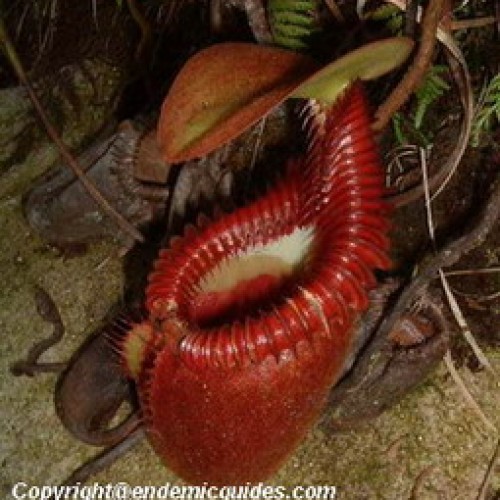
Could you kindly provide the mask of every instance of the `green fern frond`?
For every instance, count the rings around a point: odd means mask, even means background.
[[[425,115],[432,104],[441,97],[450,89],[450,85],[439,75],[447,71],[447,67],[440,65],[433,65],[429,70],[422,83],[415,93],[417,101],[416,109],[414,117],[414,124],[417,130],[421,128]]]
[[[399,145],[414,144],[423,147],[428,147],[431,143],[430,133],[420,130],[416,128],[414,122],[411,118],[406,116],[401,112],[396,112],[392,118],[392,124],[394,136],[396,141]]]
[[[284,11],[288,11],[292,10],[296,12],[309,12],[317,6],[316,2],[309,0],[270,0],[269,5],[275,12],[280,10]]]
[[[409,142],[403,130],[403,116],[401,112],[396,112],[392,117],[392,124],[395,137],[398,144],[401,145],[405,144]]]
[[[500,73],[491,79],[484,91],[474,118],[471,135],[471,145],[475,147],[479,145],[482,135],[487,132],[491,131],[494,125],[500,123]]]
[[[401,10],[393,5],[386,4],[379,7],[369,14],[369,18],[375,21],[381,21],[385,23],[387,27],[392,33],[397,35],[402,34],[403,26],[403,15]]]
[[[306,50],[308,48],[310,39],[318,30],[317,23],[315,17],[318,7],[318,0],[269,0],[267,8],[268,10],[268,17],[273,37],[275,44],[290,49],[298,51]]]
[[[428,146],[432,140],[432,132],[426,130],[422,127],[426,113],[432,105],[450,89],[450,85],[439,75],[447,71],[447,66],[433,65],[429,70],[421,85],[415,93],[416,102],[415,105],[415,112],[409,116],[399,112],[394,115],[392,119],[392,125],[396,141],[400,144],[406,144],[412,142],[424,146]]]
[[[297,12],[275,11],[273,15],[275,25],[278,27],[284,24],[290,25],[291,27],[296,26],[307,27],[312,28],[315,24],[314,19],[307,13]]]

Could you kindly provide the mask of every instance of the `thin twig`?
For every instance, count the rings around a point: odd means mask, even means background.
[[[459,136],[455,146],[444,166],[431,180],[430,191],[433,193],[431,199],[434,200],[445,188],[457,169],[469,142],[473,122],[474,108],[473,94],[470,74],[462,53],[460,51],[460,57],[447,53],[448,64],[452,72],[454,79],[457,84],[464,115],[463,118]]]
[[[451,290],[447,279],[444,274],[443,270],[439,269],[438,271],[442,287],[444,291],[449,305],[456,321],[459,326],[464,337],[476,356],[481,365],[485,367],[490,373],[495,374],[494,370],[486,356],[477,343]],[[433,248],[435,248],[435,226],[434,226],[428,178],[428,171],[425,157],[425,153],[422,148],[420,151],[421,163],[427,220],[428,231]]]
[[[140,62],[143,56],[146,49],[151,43],[152,37],[152,33],[151,26],[149,22],[146,18],[138,4],[136,0],[127,0],[127,6],[131,15],[135,22],[138,26],[141,32],[141,38],[135,52],[134,58],[136,62]]]
[[[442,166],[429,180],[429,187],[433,199],[439,195],[452,177],[462,157],[469,142],[473,119],[474,103],[471,80],[466,61],[461,50],[449,32],[445,30],[442,25],[437,27],[437,38],[445,47],[449,66],[454,80],[459,90],[459,94],[463,110],[463,118],[461,123],[459,136],[451,153]],[[401,193],[391,196],[391,202],[397,207],[403,206],[420,198],[423,193],[422,184],[418,185]],[[385,0],[400,9],[405,11],[406,5],[404,0]],[[421,20],[423,10],[419,8],[417,20]]]
[[[382,105],[377,110],[375,114],[375,121],[371,127],[376,131],[380,131],[385,128],[396,111],[400,109],[414,91],[421,83],[430,65],[437,39],[436,35],[444,4],[444,0],[431,0],[426,8],[422,24],[422,33],[421,42],[414,60],[410,68],[397,86]]]
[[[459,389],[469,406],[479,417],[487,428],[496,434],[498,432],[496,428],[492,423],[485,415],[467,388],[465,384],[459,374],[454,364],[452,359],[451,352],[448,350],[445,355],[444,360],[446,366],[453,380]]]
[[[494,24],[498,20],[493,16],[487,16],[489,17],[473,18],[474,19],[453,20],[451,23],[451,29],[452,31],[483,27]]]
[[[257,131],[256,138],[253,148],[252,155],[249,167],[249,175],[252,174],[256,164],[259,152],[261,145],[262,138],[266,125],[267,117],[263,117],[257,127]]]
[[[346,21],[341,11],[336,2],[336,0],[324,0],[324,2],[334,18],[341,24],[345,24]]]
[[[459,326],[463,336],[473,351],[480,364],[486,368],[491,373],[495,375],[496,374],[490,362],[477,343],[454,296],[446,279],[442,270],[440,270],[439,273],[442,285],[449,304],[457,323]]]
[[[453,294],[463,297],[469,301],[469,303],[473,301],[476,303],[479,302],[484,302],[496,300],[500,298],[500,291],[495,292],[487,295],[467,293],[453,288]]]
[[[32,377],[37,373],[60,372],[67,366],[67,363],[41,363],[37,361],[43,353],[62,340],[65,329],[58,309],[50,295],[41,286],[35,286],[35,299],[37,307],[37,311],[44,321],[51,323],[53,327],[53,332],[49,337],[38,342],[31,347],[26,357],[15,362],[10,368],[11,373],[15,376],[26,375]]]
[[[500,272],[500,267],[495,267],[475,269],[467,269],[447,271],[445,274],[447,276],[468,276],[472,275],[472,276],[480,274],[496,274]]]
[[[385,317],[379,329],[380,334],[388,334],[398,319],[418,297],[422,295],[433,280],[437,278],[439,269],[452,266],[463,256],[484,242],[491,229],[500,217],[500,174],[492,184],[492,192],[475,225],[461,236],[446,245],[436,253],[430,255],[422,260],[418,273],[400,295],[391,313]]]
[[[417,21],[418,9],[419,0],[406,0],[406,8],[404,30],[404,34],[411,38],[415,37]]]
[[[420,500],[423,486],[428,478],[436,469],[435,465],[428,465],[420,472],[415,480],[414,484],[412,488],[410,496],[410,500]]]
[[[91,5],[92,3],[92,15],[94,22],[94,24],[97,30],[99,29],[98,21],[97,16],[97,0],[92,0]]]
[[[485,500],[487,492],[492,480],[498,458],[500,455],[500,438],[496,444],[495,449],[490,461],[485,475],[483,479],[479,493],[476,500]]]
[[[51,139],[56,145],[61,155],[91,196],[106,214],[112,218],[123,231],[131,236],[136,240],[141,242],[144,241],[142,234],[119,213],[112,206],[109,202],[86,176],[76,160],[69,151],[50,121],[46,114],[31,85],[20,60],[7,32],[3,19],[0,17],[0,44],[3,48],[8,59],[20,81],[26,89],[32,103],[45,127],[47,133]]]

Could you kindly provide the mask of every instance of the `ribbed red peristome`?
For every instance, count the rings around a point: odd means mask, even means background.
[[[352,344],[354,319],[368,307],[368,291],[375,286],[374,268],[388,269],[388,207],[384,199],[383,175],[370,127],[369,116],[361,85],[355,83],[322,120],[313,122],[311,145],[305,158],[293,164],[287,177],[266,195],[255,202],[200,228],[190,227],[181,238],[160,253],[147,287],[147,308],[156,331],[138,385],[150,441],[169,467],[192,483],[237,484],[264,479],[276,470],[303,437],[323,406],[328,392],[340,374]],[[207,326],[200,325],[193,311],[199,281],[223,261],[250,248],[268,244],[298,228],[311,228],[313,240],[304,270],[279,294],[252,312]]]

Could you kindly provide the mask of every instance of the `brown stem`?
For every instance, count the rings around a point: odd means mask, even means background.
[[[256,40],[260,44],[268,44],[272,43],[272,37],[269,25],[267,19],[263,0],[243,0],[243,7],[247,16],[250,28]]]
[[[420,84],[426,73],[431,61],[436,43],[436,34],[443,8],[444,0],[430,0],[425,12],[422,24],[422,31],[421,42],[413,63],[401,81],[389,96],[384,103],[380,105],[375,114],[375,120],[372,126],[373,130],[378,132],[385,128],[396,111],[400,109],[408,99],[413,92]]]
[[[325,0],[325,3],[327,7],[333,16],[336,20],[338,22],[341,24],[345,24],[346,21],[341,11],[336,2],[336,0]]]
[[[411,38],[415,37],[417,22],[418,8],[419,0],[406,0],[405,22],[404,31],[405,35]]]
[[[64,482],[62,486],[70,486],[85,482],[114,463],[118,459],[144,439],[144,431],[142,427],[139,427],[125,438],[119,443],[106,449],[101,453],[75,470]],[[52,497],[48,500],[54,500],[55,497]]]
[[[451,30],[453,31],[465,29],[477,28],[484,27],[490,25],[495,24],[497,21],[496,17],[492,16],[488,16],[486,17],[474,18],[470,19],[454,20],[451,23]]]
[[[485,500],[487,496],[488,488],[490,487],[494,473],[496,464],[499,458],[500,454],[500,438],[497,442],[493,455],[490,460],[487,470],[482,482],[481,487],[476,500]]]
[[[135,52],[134,58],[137,63],[142,59],[143,54],[148,46],[149,46],[152,38],[151,27],[149,22],[146,18],[135,0],[127,0],[127,5],[131,15],[135,22],[138,26],[141,32],[141,38]]]
[[[438,38],[446,50],[445,54],[447,58],[452,77],[458,90],[463,111],[459,134],[454,147],[447,159],[429,179],[429,191],[433,199],[440,194],[455,171],[463,155],[469,141],[472,124],[474,106],[471,80],[465,59],[462,53],[449,32],[440,27],[437,31]],[[417,200],[423,195],[423,186],[421,183],[409,189],[391,196],[391,203],[396,207],[400,207]],[[404,10],[404,4],[399,0],[387,0],[399,8]]]
[[[56,145],[61,155],[91,196],[106,214],[111,217],[124,232],[128,234],[134,239],[141,242],[144,241],[142,234],[119,213],[112,206],[109,202],[86,176],[77,161],[69,151],[50,121],[31,85],[27,75],[18,56],[14,46],[11,41],[2,18],[0,18],[0,44],[3,48],[7,58],[9,61],[20,82],[25,86],[30,99],[38,114],[50,138]]]
[[[32,377],[37,373],[44,372],[60,372],[68,365],[65,363],[39,363],[38,360],[41,355],[51,347],[60,341],[64,334],[64,326],[60,315],[56,305],[50,296],[43,288],[36,286],[35,293],[38,314],[46,321],[53,325],[53,332],[51,336],[42,340],[31,347],[25,359],[19,360],[12,365],[10,369],[12,374],[16,376],[25,375]]]
[[[435,472],[435,465],[428,465],[420,472],[415,480],[414,484],[412,488],[410,496],[410,500],[417,500],[422,498],[423,491],[423,487],[425,482],[433,472]]]

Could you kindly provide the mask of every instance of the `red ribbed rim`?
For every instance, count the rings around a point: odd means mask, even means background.
[[[179,352],[185,362],[193,366],[230,367],[259,362],[271,354],[278,359],[285,352],[294,352],[299,341],[310,341],[315,334],[327,336],[342,335],[349,331],[355,314],[368,307],[368,291],[375,286],[374,268],[387,269],[390,264],[388,256],[388,204],[382,199],[385,193],[383,173],[372,135],[367,107],[360,84],[354,84],[323,119],[313,120],[311,144],[306,158],[296,162],[287,178],[265,196],[254,203],[203,227],[187,229],[183,238],[173,242],[170,248],[161,252],[147,290],[147,306],[153,319],[177,321],[186,326],[186,334],[179,345]],[[212,327],[200,327],[190,316],[189,307],[196,298],[200,281],[216,268],[252,248],[263,247],[298,232],[311,233],[312,241],[306,253],[307,263],[293,277],[293,283],[284,294],[250,313]]]

